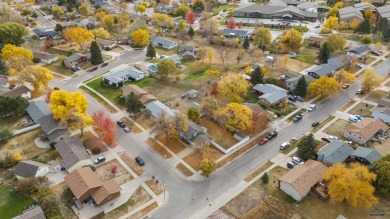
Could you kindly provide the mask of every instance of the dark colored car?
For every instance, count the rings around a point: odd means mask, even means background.
[[[266,138],[269,140],[273,139],[273,138],[277,137],[278,133],[275,131],[270,133],[269,133]]]
[[[375,56],[380,56],[381,54],[380,53],[375,51],[371,51],[370,53]]]
[[[145,163],[141,157],[137,156],[135,159],[135,160],[140,166],[144,166],[145,164]]]
[[[322,137],[321,140],[326,142],[329,143],[332,141],[327,137]]]
[[[291,96],[287,99],[293,102],[296,102],[298,100],[293,96]]]
[[[54,90],[60,90],[60,88],[56,87],[54,87]]]
[[[259,142],[259,145],[263,145],[269,141],[269,139],[267,138],[263,138],[265,139],[261,139],[263,140]]]
[[[294,168],[295,164],[294,166],[294,163],[288,162],[287,164],[287,168],[291,169]]]
[[[298,116],[294,117],[293,122],[295,123],[299,121],[304,117],[300,114],[301,115],[296,115]]]
[[[108,63],[104,63],[100,66],[103,67],[104,67],[108,65]]]
[[[316,126],[320,124],[318,123],[320,122],[316,121],[312,123],[312,127],[316,127]]]
[[[125,123],[122,121],[117,121],[116,123],[121,127],[123,128],[126,127]]]
[[[90,70],[89,68],[89,72],[90,72],[94,71],[98,69],[98,66],[96,66],[92,67]]]
[[[71,70],[72,72],[76,72],[82,69],[79,67],[71,67],[70,71]]]

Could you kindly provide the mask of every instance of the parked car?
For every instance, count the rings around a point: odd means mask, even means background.
[[[326,142],[329,143],[332,141],[327,137],[322,137],[321,140]]]
[[[316,25],[315,28],[320,28],[321,26],[320,25]]]
[[[297,56],[298,55],[294,52],[289,52],[288,54],[289,58],[296,58]]]
[[[365,65],[361,63],[357,63],[356,66],[360,68],[363,68],[364,66]]]
[[[332,141],[335,140],[339,140],[339,138],[335,136],[331,136],[327,137]]]
[[[356,94],[360,95],[358,94],[364,94],[364,93],[363,89],[358,89],[356,93]]]
[[[371,51],[370,53],[375,56],[380,56],[381,54],[379,52],[375,51]]]
[[[104,63],[100,66],[103,67],[104,67],[108,65],[108,63]]]
[[[300,113],[299,116],[298,114],[295,118],[294,116],[293,122],[295,123],[301,120],[303,117]]]
[[[102,155],[100,156],[96,159],[95,159],[94,163],[97,164],[104,162],[106,159],[104,156],[105,155]]]
[[[280,145],[280,150],[283,150],[291,145],[290,144],[289,142],[285,142]]]
[[[304,162],[302,160],[297,157],[292,157],[292,162],[295,164],[304,164]]]
[[[294,166],[294,163],[290,162],[287,163],[287,168],[290,169],[294,168],[295,164]]]
[[[124,129],[123,130],[128,133],[131,132],[132,129],[126,126],[122,128]]]
[[[298,140],[296,139],[298,138],[294,137],[290,139],[290,142],[296,142]]]
[[[98,66],[95,66],[90,69],[89,68],[89,72],[92,72],[98,69]]]
[[[76,72],[82,69],[79,67],[71,67],[70,71],[71,70],[72,72]]]
[[[316,121],[312,123],[312,127],[316,127],[316,126],[320,124],[318,123],[320,122]]]
[[[357,123],[358,121],[359,123],[359,119],[354,116],[350,116],[349,119],[349,121]]]
[[[298,96],[294,96],[295,98],[296,99],[301,102],[304,102],[306,100],[302,97]]]
[[[354,115],[359,121],[364,119],[365,118],[357,114],[355,115]]]
[[[119,126],[123,128],[126,127],[125,123],[124,122],[119,120],[120,121],[116,121],[116,122]]]
[[[293,102],[296,102],[298,100],[293,96],[289,96],[288,99],[289,100]]]
[[[314,111],[316,109],[316,105],[314,104],[313,103],[310,107],[309,106],[307,110],[310,112]]]
[[[270,140],[276,137],[277,137],[278,133],[275,131],[274,131],[270,133],[265,137],[269,139],[267,140]]]
[[[56,87],[54,87],[54,90],[60,90],[60,88]]]
[[[259,145],[263,145],[269,141],[269,139],[267,138],[263,138],[259,143]]]
[[[135,160],[140,166],[144,166],[145,164],[145,163],[141,157],[137,156],[135,159]]]
[[[349,84],[345,84],[341,87],[344,89],[350,88],[349,87],[350,85]]]

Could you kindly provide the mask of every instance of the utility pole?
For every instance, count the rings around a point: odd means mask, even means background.
[[[163,180],[163,186],[164,196],[164,200],[165,198],[165,182]]]

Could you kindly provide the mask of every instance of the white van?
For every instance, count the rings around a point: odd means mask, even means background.
[[[290,144],[289,142],[285,142],[280,145],[280,150],[283,150],[291,145]]]

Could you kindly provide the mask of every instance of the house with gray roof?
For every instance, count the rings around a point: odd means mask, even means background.
[[[294,75],[296,76],[288,77],[288,78],[284,80],[285,84],[289,91],[293,92],[295,89],[297,85],[300,78],[303,77],[305,78],[307,84],[308,84],[314,81],[314,78],[309,75]]]
[[[260,104],[261,104],[267,107],[285,101],[288,95],[287,96],[288,91],[275,85],[271,84],[257,84],[252,88],[260,94],[259,99]]]
[[[349,49],[348,51],[347,49],[347,55],[355,56],[356,57],[361,58],[366,55],[371,51],[371,48],[367,45],[363,45],[358,47],[357,47]]]
[[[378,7],[377,6],[376,11],[379,16],[378,15],[379,19],[386,18],[390,21],[390,5],[385,5],[387,6]]]
[[[376,150],[371,148],[358,146],[356,150],[355,149],[351,155],[351,158],[355,159],[355,160],[364,164],[368,165],[378,160],[382,157]]]
[[[342,141],[338,140],[333,140],[333,141],[322,148],[317,152],[317,160],[327,164],[333,165],[336,164],[343,162],[353,153],[354,149],[346,143]]]
[[[9,82],[8,77],[4,76],[1,76],[0,74],[0,91],[2,87],[3,88],[7,88],[8,90],[9,86]]]
[[[194,45],[188,44],[184,44],[179,47],[179,55],[181,59],[185,60],[189,60],[193,61],[196,60],[196,55],[197,49]]]
[[[111,72],[103,76],[103,82],[107,84],[111,85],[115,87],[123,86],[124,82],[131,80],[138,81],[149,75],[145,72],[140,70],[133,66],[130,66],[126,64],[122,64],[112,69]]]
[[[228,38],[238,38],[245,39],[246,37],[250,37],[250,36],[252,32],[250,32],[246,30],[230,29],[226,28],[222,30],[223,35]]]
[[[64,61],[64,65],[68,68],[79,67],[85,64],[90,60],[91,56],[91,54],[89,53],[85,54],[79,53],[75,53],[70,56],[65,58]]]
[[[47,39],[47,38],[54,39],[60,39],[62,37],[59,33],[55,31],[53,27],[49,27],[45,28],[36,28],[32,30],[32,31],[36,37],[40,40]]]
[[[151,39],[151,43],[155,46],[165,48],[163,49],[167,49],[169,50],[174,48],[177,47],[177,43],[174,41],[167,39],[159,37],[155,37]]]
[[[59,120],[55,120],[53,117],[53,114],[48,105],[45,101],[32,101],[29,105],[26,110],[31,119],[37,124],[39,124],[49,141],[50,142],[57,142],[62,139],[65,138],[69,137],[70,133],[68,132],[67,127],[61,124]]]
[[[111,5],[110,4],[104,1],[100,0],[95,0],[94,3],[94,5],[100,8],[107,8]]]
[[[31,91],[28,87],[24,86],[19,86],[15,87],[11,90],[4,93],[0,94],[0,96],[12,98],[16,98],[20,96],[21,97],[25,99],[30,99],[31,97]]]
[[[336,71],[343,67],[345,65],[339,60],[342,58],[333,58],[328,60],[328,63],[319,65],[316,67],[308,71],[308,75],[312,76],[313,78],[317,79],[324,76],[332,76],[335,72]]]
[[[347,6],[349,7],[340,8],[338,12],[339,21],[342,21],[349,22],[355,19],[362,21],[364,20],[364,18],[361,11],[358,11],[360,10],[356,8],[351,6]]]
[[[92,161],[90,158],[90,156],[86,151],[84,144],[77,138],[67,138],[58,142],[55,146],[56,149],[62,159],[61,161],[61,165],[70,173],[75,170],[84,166],[92,165]]]
[[[42,209],[41,206],[38,206],[32,209],[26,209],[28,210],[21,212],[23,213],[18,216],[13,219],[46,219],[46,218]]]
[[[40,51],[34,51],[33,54],[34,59],[36,59],[43,63],[49,64],[58,60],[58,55],[44,52]]]
[[[173,62],[177,65],[180,65],[181,61],[181,57],[177,54],[175,54],[168,56],[164,55],[160,56],[160,59],[165,60],[165,59],[169,59],[173,61],[175,61]]]
[[[145,110],[152,116],[156,118],[157,116],[163,112],[167,114],[168,116],[173,117],[175,114],[175,110],[170,109],[170,108],[158,100],[149,103],[145,106]]]
[[[211,139],[209,135],[207,133],[207,129],[204,127],[197,124],[190,120],[188,120],[188,129],[185,131],[180,131],[179,133],[180,139],[187,143],[187,144],[191,144],[195,143],[203,145],[208,143]]]
[[[370,3],[368,2],[362,2],[354,4],[354,7],[360,11],[364,11],[368,9],[371,9],[375,11],[376,9],[376,7]]]
[[[33,178],[46,176],[49,172],[49,165],[30,160],[26,160],[24,161],[20,161],[17,165],[15,169],[14,174],[17,178],[18,179]]]
[[[384,106],[378,106],[373,109],[372,108],[372,112],[371,117],[379,119],[384,122],[388,124],[390,124],[390,107]]]
[[[287,6],[280,4],[258,5],[254,5],[246,6],[239,8],[235,9],[233,16],[236,17],[259,18],[278,18],[300,20],[315,20],[319,14],[316,12],[310,12],[303,10],[301,10],[294,6]]]

